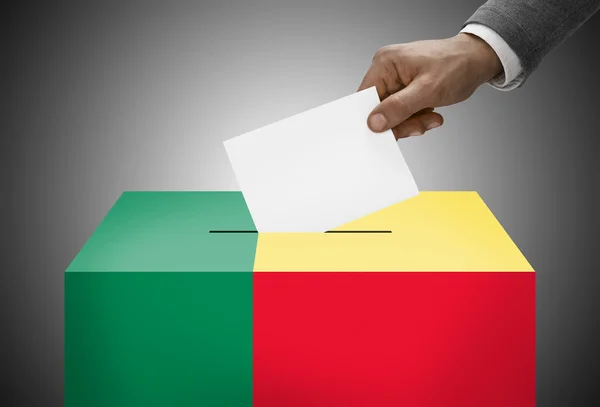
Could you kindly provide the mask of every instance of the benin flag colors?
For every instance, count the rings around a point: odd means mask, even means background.
[[[65,272],[65,406],[256,406],[260,407],[383,406],[535,406],[535,272],[478,195],[473,192],[427,192],[327,233],[256,233],[241,192],[128,192],[123,194]]]

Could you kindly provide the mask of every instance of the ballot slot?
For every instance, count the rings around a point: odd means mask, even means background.
[[[390,230],[342,230],[338,231],[335,230],[331,231],[327,231],[322,233],[331,234],[355,234],[353,233],[360,234],[388,234],[393,232]],[[218,234],[233,234],[254,233],[258,233],[257,231],[249,230],[210,230],[209,233]],[[309,232],[300,232],[303,233],[311,233]]]
[[[209,233],[220,234],[226,234],[224,233],[235,234],[254,233],[258,233],[257,231],[253,230],[210,230]]]
[[[327,231],[324,233],[345,234],[351,234],[355,233],[360,234],[379,234],[392,233],[392,231],[390,230],[333,230],[331,231]]]

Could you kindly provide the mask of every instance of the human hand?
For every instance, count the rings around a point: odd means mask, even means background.
[[[392,129],[396,139],[420,135],[443,124],[443,117],[438,113],[434,112],[434,108],[450,105],[464,101],[472,95],[478,87],[502,72],[502,64],[493,49],[484,41],[473,35],[462,33],[454,37],[440,40],[420,41],[383,47],[377,53],[358,90],[375,86],[382,102],[373,110],[368,119],[368,126],[374,133]]]

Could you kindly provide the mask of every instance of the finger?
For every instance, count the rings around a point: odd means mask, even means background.
[[[416,116],[423,113],[432,112],[434,111],[434,108],[429,107],[421,110],[412,115],[411,117]]]
[[[374,65],[372,65],[369,69],[359,87],[357,91],[359,92],[374,86],[376,90],[381,101],[390,96],[389,95],[386,84],[382,77],[379,73],[379,68]]]
[[[432,111],[424,111],[424,112],[416,114],[411,117],[392,129],[393,133],[397,140],[401,138],[419,136],[430,130],[434,129],[443,125],[444,119],[440,114]]]
[[[363,78],[362,82],[357,90],[357,92],[367,89],[373,86],[375,86],[374,83],[374,78],[372,74],[371,75],[371,70],[374,68],[372,67],[371,66]]]
[[[428,98],[423,96],[422,87],[418,81],[413,81],[410,85],[385,99],[370,113],[368,120],[368,125],[371,130],[375,132],[381,132],[397,126],[417,112],[425,108],[430,104]]]

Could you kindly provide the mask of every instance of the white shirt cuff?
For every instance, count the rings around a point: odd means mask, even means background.
[[[506,42],[494,31],[488,27],[481,24],[470,23],[461,30],[461,33],[467,33],[475,35],[485,41],[495,52],[499,58],[503,67],[503,73],[495,77],[487,83],[495,89],[506,91],[517,88],[522,82],[524,78],[524,72],[519,58]]]

